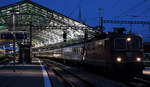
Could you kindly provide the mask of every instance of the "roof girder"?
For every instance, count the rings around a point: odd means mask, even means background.
[[[0,8],[0,25],[3,25],[12,26],[12,20],[11,22],[12,16],[12,11],[10,10],[19,10],[19,14],[15,14],[16,16],[16,27],[19,26],[29,26],[33,28],[33,39],[37,40],[40,40],[38,34],[40,37],[46,39],[43,41],[51,40],[54,42],[56,41],[54,40],[60,39],[60,41],[63,41],[62,35],[63,35],[64,30],[67,31],[67,36],[69,39],[78,38],[76,37],[81,36],[79,39],[83,38],[84,34],[84,32],[88,30],[88,31],[93,33],[94,32],[91,27],[88,26],[74,20],[63,15],[59,13],[44,7],[37,4],[31,1],[24,1],[11,5]],[[46,33],[38,32],[37,29],[41,31],[42,30],[46,32]],[[48,35],[50,36],[48,38],[47,34]],[[48,32],[49,32],[50,32],[49,35]],[[38,35],[36,35],[37,33]],[[40,42],[42,41],[38,41]],[[55,36],[56,35],[58,36]],[[37,36],[37,39],[36,38]]]

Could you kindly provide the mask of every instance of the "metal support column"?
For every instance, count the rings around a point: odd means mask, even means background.
[[[32,59],[32,20],[30,23],[30,47],[29,48],[30,52],[29,56],[30,58],[28,62],[31,63]]]
[[[83,64],[86,56],[87,48],[86,42],[87,44],[88,37],[88,33],[86,29],[85,28],[84,35],[84,43],[83,52],[82,56],[83,55],[82,62]]]
[[[16,58],[16,48],[14,47],[16,47],[15,43],[16,45],[15,41],[16,43],[15,35],[14,31],[15,33],[15,13],[13,11],[13,33],[12,31],[13,35],[13,58],[14,56],[13,61],[14,69],[13,70],[15,73],[16,69],[15,71]]]
[[[30,22],[30,46],[32,46],[32,22]]]
[[[102,33],[103,29],[103,17],[100,17],[100,30]]]

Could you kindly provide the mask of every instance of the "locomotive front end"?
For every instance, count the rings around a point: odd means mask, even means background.
[[[114,38],[113,37],[112,44],[112,59],[113,57],[112,61],[114,62],[113,66],[115,67],[115,71],[116,70],[132,74],[141,74],[144,67],[143,64],[143,52],[144,54],[143,50],[144,51],[142,47],[142,38],[140,36],[136,35],[121,35],[119,36],[118,36]]]

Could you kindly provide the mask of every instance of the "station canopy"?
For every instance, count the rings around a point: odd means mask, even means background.
[[[0,26],[1,30],[4,29],[5,29],[11,32],[13,30],[13,26],[15,26],[15,30],[18,31],[26,31],[28,35],[28,39],[26,40],[32,40],[32,42],[33,48],[46,47],[58,44],[64,44],[64,37],[63,39],[63,36],[65,32],[66,34],[67,41],[65,43],[72,43],[79,42],[84,40],[85,32],[89,33],[88,34],[88,38],[92,38],[94,34],[98,32],[98,31],[89,26],[82,23],[78,21],[72,19],[48,8],[42,6],[32,1],[28,0],[24,0],[16,3],[5,6],[0,8]],[[14,18],[14,23],[13,21]]]

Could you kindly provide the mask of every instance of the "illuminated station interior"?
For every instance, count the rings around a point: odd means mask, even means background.
[[[20,0],[20,1],[7,5],[0,7],[0,87],[150,87],[150,41],[143,46],[142,38],[139,34],[133,33],[131,28],[128,33],[124,27],[119,27],[121,28],[114,27],[114,31],[108,32],[104,32],[104,28],[103,23],[116,24],[128,24],[132,25],[139,24],[145,24],[150,26],[150,21],[137,21],[115,20],[103,20],[103,17],[99,17],[99,25],[95,27],[91,27],[84,22],[81,17],[81,11],[78,12],[79,20],[74,19],[36,3],[36,1],[28,0]],[[9,1],[13,2],[13,0],[6,0]],[[147,53],[144,52],[146,48]]]
[[[32,44],[32,48],[33,52],[36,51],[46,49],[51,49],[51,47],[61,46],[64,45],[80,42],[84,40],[85,31],[87,34],[88,32],[88,37],[91,38],[97,33],[98,33],[98,31],[93,29],[93,28],[83,23],[72,19],[59,13],[48,8],[44,7],[29,0],[25,0],[17,3],[6,6],[0,8],[0,23],[1,33],[8,32],[14,32],[12,31],[19,32],[23,32],[27,34],[27,39],[17,40],[18,43],[22,43],[26,44],[28,43]],[[1,46],[8,43],[8,44],[12,42],[11,40],[7,40],[1,39]],[[66,41],[64,41],[63,35],[67,35],[65,36]],[[11,44],[10,44],[11,46],[13,45]],[[15,25],[14,23],[15,21]]]

